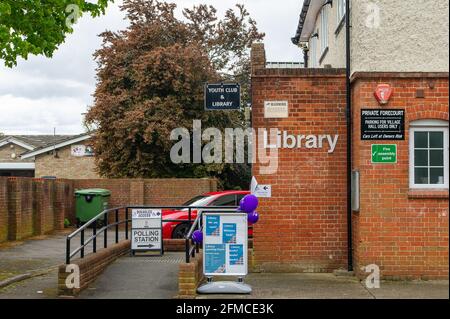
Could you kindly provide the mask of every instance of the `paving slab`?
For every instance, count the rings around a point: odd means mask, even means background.
[[[380,284],[380,288],[376,289],[370,289],[370,291],[376,299],[449,299],[449,281],[445,280],[441,280],[439,281],[382,281]]]
[[[343,276],[337,276],[333,274],[314,274],[310,273],[292,274],[263,274],[251,273],[245,279],[245,283],[250,284],[254,291],[249,295],[199,295],[197,299],[220,299],[225,298],[230,299],[381,299],[385,298],[392,299],[449,299],[449,281],[382,281],[379,289],[369,289],[355,277]]]

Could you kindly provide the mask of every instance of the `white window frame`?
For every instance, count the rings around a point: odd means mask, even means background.
[[[345,16],[346,6],[346,0],[337,0],[337,25],[339,25],[344,17]]]
[[[313,68],[317,67],[318,63],[316,62],[318,61],[317,54],[317,37],[312,37],[310,40],[310,45],[309,56],[311,68]]]
[[[329,24],[328,17],[328,11],[327,6],[323,6],[321,10],[320,17],[320,30],[319,35],[320,39],[321,51],[321,55],[323,54],[328,47],[329,43],[328,42],[329,29],[328,31]]]
[[[412,122],[410,126],[409,139],[409,187],[412,189],[449,189],[449,133],[448,122],[444,121],[436,120],[420,120],[418,121]],[[444,165],[444,184],[415,184],[415,180],[414,145],[414,136],[415,132],[443,132],[444,137],[443,141]]]

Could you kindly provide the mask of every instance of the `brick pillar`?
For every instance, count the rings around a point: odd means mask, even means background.
[[[8,240],[19,240],[33,235],[33,195],[31,178],[8,178],[8,193],[10,194],[8,204],[9,208],[8,227]]]
[[[210,186],[210,190],[208,191],[213,192],[217,191],[217,179],[213,178],[209,179]]]
[[[53,180],[35,179],[33,180],[34,188],[35,205],[34,210],[34,234],[38,235],[42,235],[51,232],[54,228],[54,209],[53,202],[54,204],[55,186]]]
[[[4,241],[8,240],[8,189],[7,178],[0,178],[0,242],[4,242]]]
[[[8,182],[7,184],[9,197],[8,198],[8,240],[14,240],[18,239],[21,235],[18,235],[18,229],[20,229],[20,199],[17,198],[19,197],[18,180],[15,178],[8,178]]]
[[[254,74],[256,70],[263,69],[265,68],[266,63],[265,48],[263,43],[253,43],[251,47],[251,68],[252,74]]]
[[[70,204],[66,195],[66,189],[68,182],[67,180],[56,180],[55,183],[54,209],[54,226],[55,230],[60,230],[64,229],[64,220],[69,213]]]
[[[145,184],[143,180],[132,180],[130,183],[130,204],[135,205],[144,205],[145,200],[144,196],[145,188]]]

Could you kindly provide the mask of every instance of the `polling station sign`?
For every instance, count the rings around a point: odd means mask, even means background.
[[[131,251],[158,251],[163,252],[162,237],[162,211],[159,209],[132,209],[132,231],[131,229],[132,237],[131,239],[132,243]]]
[[[210,213],[205,212],[202,216],[203,228],[203,249],[204,271],[205,276],[245,276],[248,272],[248,258],[247,254],[248,250],[248,233],[247,214],[243,213],[222,213],[218,212]]]
[[[239,110],[240,108],[241,92],[240,85],[236,83],[221,83],[219,84],[206,84],[205,89],[205,110]]]

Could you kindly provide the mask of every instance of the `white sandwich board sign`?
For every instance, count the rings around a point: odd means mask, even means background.
[[[245,276],[248,272],[248,225],[246,213],[235,213],[205,212],[202,214],[203,230],[203,256],[204,266],[203,270],[205,276]]]
[[[132,209],[132,226],[131,233],[132,233],[131,240],[131,248],[133,252],[138,251],[159,251],[163,254],[162,225],[162,211],[159,209]]]

